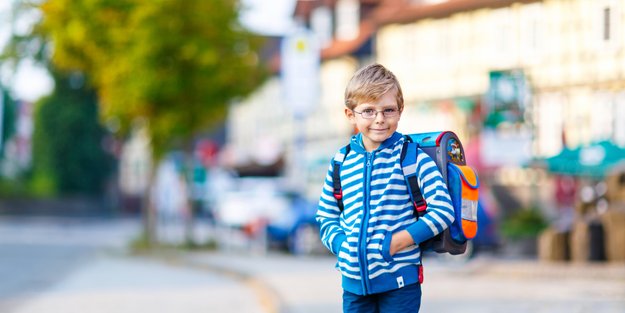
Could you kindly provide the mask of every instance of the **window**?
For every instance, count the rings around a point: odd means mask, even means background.
[[[605,7],[603,10],[603,40],[605,41],[609,41],[610,39],[610,32],[611,20],[610,15],[611,17],[611,11],[610,7]]]
[[[600,43],[597,47],[598,49],[606,51],[612,51],[612,48],[617,48],[620,43],[621,30],[620,21],[621,7],[619,1],[609,0],[599,0],[593,3],[595,12],[594,17],[594,41]]]
[[[339,0],[336,5],[336,35],[337,39],[342,40],[350,40],[354,39],[359,35],[360,13],[360,5],[358,0]]]
[[[521,50],[520,56],[524,62],[529,63],[538,61],[544,45],[543,38],[546,27],[545,17],[543,15],[543,8],[542,3],[534,3],[536,4],[524,5],[520,15],[520,44],[519,49]]]

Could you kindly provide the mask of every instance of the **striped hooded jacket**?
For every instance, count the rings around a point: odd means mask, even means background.
[[[344,148],[337,153],[334,159],[342,163],[340,172],[344,209],[341,213],[333,194],[332,174],[333,168],[331,164],[326,177],[319,203],[316,218],[320,225],[322,243],[339,258],[336,266],[342,275],[342,288],[359,296],[390,291],[419,281],[419,267],[421,263],[421,252],[417,244],[401,250],[391,257],[389,252],[392,233],[406,229],[418,244],[445,230],[454,220],[452,205],[448,190],[434,161],[424,151],[418,151],[416,168],[419,186],[427,204],[427,213],[417,221],[404,178],[400,161],[400,156],[405,137],[396,131],[392,136],[383,142],[375,151],[367,152],[363,146],[361,134],[353,136],[350,142],[350,150],[346,157]]]

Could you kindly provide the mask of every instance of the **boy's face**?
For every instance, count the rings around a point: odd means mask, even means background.
[[[388,138],[396,131],[401,114],[396,99],[395,91],[391,90],[376,101],[361,103],[357,105],[354,109],[345,108],[345,113],[351,124],[355,126],[362,135],[363,140],[363,144],[366,150],[370,152],[378,148],[382,142]],[[376,115],[370,119],[368,115]]]

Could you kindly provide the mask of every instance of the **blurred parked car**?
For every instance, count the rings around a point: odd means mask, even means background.
[[[294,192],[287,192],[282,195],[287,199],[290,205],[290,210],[285,214],[281,214],[269,220],[267,226],[267,232],[269,243],[281,248],[286,248],[291,252],[295,254],[315,254],[326,251],[321,243],[318,224],[315,219],[315,215],[317,207],[317,203],[306,200],[304,197]]]
[[[223,192],[218,196],[215,208],[215,220],[218,225],[240,229],[251,237],[266,236],[268,247],[286,249],[295,254],[311,254],[324,250],[319,238],[319,227],[315,220],[316,204],[307,200],[297,192],[288,190],[282,180],[274,178],[236,178],[236,189]]]

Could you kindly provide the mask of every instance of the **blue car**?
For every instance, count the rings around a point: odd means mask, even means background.
[[[290,210],[278,217],[268,221],[267,228],[268,241],[271,246],[286,249],[293,254],[300,255],[316,254],[324,252],[325,248],[321,243],[319,233],[319,226],[315,219],[317,207],[317,203],[306,200],[304,197],[294,192],[285,192],[283,195],[289,199],[290,206]]]

